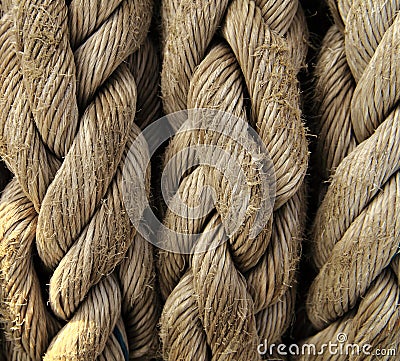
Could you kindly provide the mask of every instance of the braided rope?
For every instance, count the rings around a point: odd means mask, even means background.
[[[260,208],[260,187],[254,177],[255,161],[243,155],[241,167],[246,175],[252,196],[245,220],[238,231],[230,237],[227,243],[218,243],[228,231],[221,227],[220,219],[229,219],[229,196],[232,190],[220,174],[207,166],[199,166],[188,170],[182,178],[172,202],[180,200],[190,207],[198,206],[203,187],[211,185],[217,194],[217,205],[208,218],[195,219],[179,216],[170,209],[165,212],[164,225],[177,232],[193,234],[202,233],[220,245],[205,252],[195,252],[192,256],[160,250],[158,268],[161,292],[165,300],[161,321],[161,334],[164,358],[168,360],[255,360],[261,357],[257,352],[257,345],[260,341],[277,342],[290,324],[294,300],[294,278],[304,217],[304,189],[302,185],[307,166],[307,144],[299,110],[299,95],[296,76],[304,60],[306,47],[304,17],[297,1],[234,1],[165,1],[162,8],[163,24],[164,57],[161,81],[164,109],[167,113],[196,108],[209,108],[224,111],[249,122],[257,130],[273,161],[276,177],[276,197],[273,207],[274,212],[259,235],[252,239],[250,232],[255,219],[255,209]],[[178,133],[172,140],[165,154],[165,164],[171,161],[177,170],[189,161],[179,157],[181,149],[200,144],[215,144],[229,151],[229,140],[220,135],[204,134],[200,131]],[[251,115],[246,113],[247,96],[251,107]],[[172,240],[161,239],[167,244]]]
[[[316,70],[321,119],[319,147],[321,158],[321,174],[326,179],[332,174],[332,179],[323,201],[317,213],[313,229],[313,261],[320,271],[309,291],[307,308],[310,321],[319,332],[306,341],[321,344],[338,332],[346,332],[349,343],[370,344],[375,348],[397,348],[400,329],[398,249],[400,236],[399,217],[400,174],[398,170],[400,165],[398,92],[399,80],[397,69],[400,40],[400,3],[396,1],[353,0],[349,1],[331,1],[330,5],[335,22],[326,35]],[[330,356],[319,356],[318,360],[331,360]],[[349,359],[345,356],[337,356],[338,360]]]
[[[0,123],[1,154],[16,177],[4,192],[1,203],[1,280],[2,286],[1,303],[7,334],[9,360],[40,360],[45,353],[44,360],[113,360],[129,359],[151,357],[156,346],[155,329],[157,314],[151,248],[135,234],[124,206],[122,194],[122,167],[134,174],[135,161],[126,157],[130,146],[141,130],[134,124],[137,97],[140,105],[153,105],[153,110],[139,115],[142,124],[149,123],[155,114],[156,78],[143,79],[158,66],[151,60],[145,67],[136,65],[139,59],[154,58],[155,53],[148,41],[139,49],[144,41],[151,18],[151,2],[146,0],[105,2],[101,1],[72,1],[67,8],[63,2],[42,1],[3,2],[4,14],[0,21],[1,61],[0,103],[3,107]],[[31,259],[34,243],[47,272],[51,272],[49,295],[51,311],[45,307],[38,278]],[[137,96],[134,75],[143,87]],[[121,260],[121,268],[111,273]],[[60,324],[54,320],[53,314],[62,320]],[[141,152],[146,152],[146,145],[142,144]],[[127,57],[139,48],[138,54]],[[130,318],[125,324],[120,318]]]

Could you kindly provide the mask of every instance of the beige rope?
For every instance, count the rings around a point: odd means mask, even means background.
[[[0,21],[1,65],[0,102],[4,110],[0,116],[1,154],[16,177],[9,185],[2,198],[1,282],[4,286],[1,300],[8,336],[8,356],[10,360],[40,360],[45,353],[45,360],[119,360],[124,359],[123,344],[129,350],[131,358],[152,357],[155,347],[156,308],[151,248],[139,239],[133,249],[129,248],[136,235],[123,204],[122,189],[122,166],[134,173],[135,165],[125,156],[140,130],[134,123],[136,104],[156,104],[146,98],[156,94],[156,78],[143,79],[156,66],[154,61],[140,68],[135,64],[139,59],[154,58],[154,49],[147,43],[128,65],[123,62],[144,42],[151,16],[151,3],[146,0],[109,2],[87,1],[84,5],[79,1],[72,1],[68,8],[62,2],[40,1],[24,1],[6,5],[7,11]],[[38,253],[46,268],[53,271],[49,290],[51,311],[46,308],[31,258],[35,236]],[[130,282],[124,278],[128,275],[111,272],[123,260],[121,267],[130,269]],[[156,113],[152,111],[139,116],[143,124],[148,123]],[[143,87],[137,97],[133,73]],[[147,331],[137,344],[134,337],[144,327]],[[51,312],[64,321],[61,325],[55,324]],[[121,321],[122,316],[130,318],[126,325]],[[22,255],[11,262],[12,255]],[[149,302],[145,313],[142,305]],[[147,152],[144,143],[141,151]],[[59,333],[50,341],[61,326]]]
[[[325,38],[317,68],[317,91],[320,95],[321,127],[319,149],[322,159],[322,174],[326,178],[332,173],[332,180],[317,214],[313,229],[313,261],[320,271],[308,293],[308,314],[313,326],[320,331],[306,342],[326,343],[335,332],[346,332],[350,343],[369,343],[375,348],[390,348],[399,336],[399,308],[398,257],[400,185],[399,172],[399,113],[397,89],[399,85],[398,63],[400,20],[398,14],[400,3],[395,1],[330,1],[335,21]],[[317,360],[331,360],[331,356],[327,354]],[[335,359],[345,360],[349,358],[342,356]]]
[[[56,321],[47,310],[42,298],[39,281],[34,266],[32,258],[32,251],[37,221],[37,215],[32,204],[23,193],[15,178],[6,188],[2,196],[0,207],[1,231],[0,235],[1,241],[0,246],[1,274],[1,296],[0,311],[7,335],[7,339],[15,341],[10,347],[21,355],[25,354],[24,359],[38,360],[46,349],[48,341],[55,333],[58,328]],[[35,347],[31,347],[32,339],[35,343]],[[24,325],[29,321],[29,326]]]
[[[166,300],[161,319],[161,332],[164,359],[169,360],[255,360],[262,358],[257,352],[257,344],[262,341],[274,342],[279,341],[291,321],[295,288],[294,278],[304,217],[304,189],[302,185],[307,165],[307,146],[304,129],[300,117],[298,89],[296,75],[304,60],[306,31],[301,9],[297,1],[164,1],[162,10],[163,22],[164,59],[161,79],[164,110],[168,113],[195,108],[210,108],[224,111],[246,120],[255,128],[266,146],[274,164],[276,176],[276,197],[273,214],[260,234],[252,240],[249,231],[255,221],[255,212],[250,210],[239,230],[228,241],[209,251],[196,253],[192,256],[162,251],[158,265],[161,293]],[[219,220],[228,218],[230,187],[221,175],[208,166],[199,166],[186,172],[173,201],[180,199],[190,207],[197,206],[204,186],[211,185],[217,193],[217,208],[213,210],[208,219],[192,219],[177,215],[170,208],[166,211],[164,225],[177,232],[196,234],[202,232],[216,242],[224,237],[225,231]],[[229,151],[230,141],[222,136],[193,131],[179,134],[173,138],[165,154],[165,164],[171,161],[179,168],[186,160],[178,158],[182,149],[199,144],[217,145]],[[259,184],[255,181],[251,185],[250,209],[258,209],[261,201]],[[242,167],[248,180],[254,179],[254,163],[244,155]],[[246,97],[250,98],[251,115],[246,112]],[[160,239],[167,244],[172,240]]]
[[[120,264],[117,272],[120,283],[122,298],[122,315],[127,335],[127,345],[129,345],[129,360],[142,360],[151,359],[156,353],[159,347],[157,325],[159,317],[159,302],[156,290],[153,251],[152,245],[138,233],[136,233],[131,245],[128,249],[124,258]],[[128,65],[137,82],[138,94],[135,122],[143,128],[159,117],[161,103],[158,97],[159,85],[159,68],[158,59],[155,48],[151,41],[147,39],[137,52],[133,53],[128,59]]]

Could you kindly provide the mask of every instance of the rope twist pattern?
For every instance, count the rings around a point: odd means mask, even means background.
[[[259,340],[278,341],[289,325],[294,304],[294,271],[296,267],[304,217],[304,194],[303,179],[306,171],[308,154],[304,128],[300,117],[298,84],[296,76],[304,61],[306,49],[304,16],[297,1],[165,1],[162,8],[164,55],[161,81],[164,109],[167,114],[187,109],[197,108],[208,108],[219,110],[245,120],[254,127],[265,145],[273,162],[276,176],[276,198],[273,204],[273,214],[257,237],[251,237],[251,230],[261,203],[259,183],[255,175],[255,160],[249,158],[242,149],[236,149],[230,140],[220,134],[210,134],[200,131],[177,133],[166,150],[164,164],[171,162],[177,170],[189,161],[178,155],[183,149],[200,144],[212,144],[227,150],[235,149],[242,154],[242,166],[251,191],[251,198],[244,222],[226,243],[218,243],[228,231],[221,226],[221,220],[229,219],[229,198],[234,191],[222,175],[209,166],[200,165],[186,172],[180,181],[178,190],[172,197],[171,204],[181,201],[191,207],[207,207],[201,199],[203,187],[212,186],[216,194],[216,206],[209,216],[194,220],[189,217],[179,216],[169,208],[165,212],[164,225],[177,232],[193,234],[207,234],[208,240],[199,239],[198,244],[218,244],[205,252],[193,248],[192,256],[160,250],[158,269],[162,296],[166,300],[161,317],[161,332],[164,359],[169,360],[256,360],[262,357],[256,352]],[[167,236],[161,232],[161,242],[168,244],[180,241],[163,238]],[[238,133],[249,131],[241,128]],[[234,126],[227,131],[236,131]]]
[[[134,175],[135,161],[127,157],[128,149],[140,132],[139,126],[149,123],[157,113],[157,66],[154,47],[146,38],[153,8],[150,0],[86,1],[73,0],[68,6],[63,3],[46,0],[3,2],[0,23],[1,52],[0,103],[3,109],[0,119],[0,152],[15,176],[2,195],[0,207],[0,255],[1,309],[7,333],[7,355],[10,360],[70,360],[117,360],[130,359],[152,358],[156,347],[157,298],[155,293],[152,248],[132,227],[122,198],[122,170],[124,166]],[[49,278],[49,311],[43,298],[40,281],[32,257],[37,248],[38,258],[35,263],[44,267],[40,280]],[[149,111],[141,111],[135,124],[135,113],[145,105],[149,105]],[[147,152],[147,144],[142,144],[143,155]]]
[[[331,176],[331,181],[317,213],[312,232],[313,250],[313,260],[319,272],[308,293],[308,315],[313,325],[320,332],[306,341],[321,344],[339,332],[346,332],[349,343],[370,344],[375,348],[392,348],[399,336],[399,277],[398,258],[400,185],[399,180],[399,119],[398,94],[399,79],[397,56],[399,49],[400,3],[396,1],[329,1],[335,22],[325,37],[316,71],[317,75],[316,93],[319,94],[320,138],[317,152],[321,155],[321,176],[325,179]],[[351,355],[350,360],[359,358]],[[326,355],[321,360],[331,358]]]

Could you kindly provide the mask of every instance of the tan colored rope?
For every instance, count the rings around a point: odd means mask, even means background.
[[[317,91],[320,95],[321,130],[319,136],[319,150],[322,160],[322,174],[325,179],[332,174],[332,179],[324,199],[318,211],[313,228],[313,261],[320,271],[309,291],[307,308],[310,321],[319,332],[307,341],[322,343],[330,340],[330,336],[336,332],[346,332],[349,343],[368,343],[374,347],[391,348],[400,332],[399,311],[399,288],[397,258],[399,243],[400,162],[398,89],[399,85],[398,62],[400,32],[399,1],[371,1],[354,0],[350,1],[331,1],[330,5],[335,21],[325,38],[317,68]],[[329,354],[313,359],[332,360]],[[335,359],[345,360],[349,358],[343,355]]]
[[[158,351],[159,346],[157,326],[159,319],[159,303],[155,280],[155,271],[153,255],[153,248],[149,242],[142,237],[139,233],[135,233],[133,241],[120,265],[117,272],[120,283],[122,296],[122,315],[127,335],[127,345],[129,345],[129,360],[142,360],[151,359]],[[142,129],[147,125],[158,118],[160,114],[161,103],[158,96],[159,86],[159,65],[155,47],[148,38],[141,46],[139,50],[131,55],[128,59],[128,65],[137,83],[138,92],[137,107],[135,121]]]
[[[64,3],[40,0],[7,4],[7,11],[0,21],[1,61],[0,102],[3,108],[0,118],[1,154],[16,177],[10,184],[2,197],[1,236],[2,251],[0,256],[2,293],[1,303],[7,329],[8,356],[10,360],[40,360],[45,353],[45,360],[124,360],[124,347],[129,350],[131,359],[152,357],[155,349],[157,308],[151,247],[136,237],[137,242],[130,248],[136,233],[127,214],[122,198],[122,170],[124,166],[132,173],[135,169],[134,160],[125,158],[130,146],[140,131],[134,123],[137,97],[139,104],[153,104],[153,110],[139,115],[142,125],[151,122],[158,105],[147,97],[156,95],[156,77],[144,78],[157,67],[153,60],[140,67],[136,63],[139,59],[154,58],[154,50],[149,42],[142,48],[151,18],[151,2],[146,0],[104,2],[100,1],[72,1],[68,8]],[[46,270],[52,272],[49,291],[51,311],[46,308],[32,261],[33,240]],[[127,273],[111,272],[122,260],[121,269],[128,269]],[[143,87],[137,96],[134,74]],[[138,53],[126,64],[127,57],[139,49]],[[60,325],[54,321],[53,313],[62,320]],[[147,147],[143,144],[142,151],[144,157]],[[143,333],[138,341],[138,332]]]
[[[54,336],[58,327],[55,320],[47,310],[42,298],[39,281],[34,266],[32,258],[34,237],[37,223],[37,215],[32,203],[28,200],[15,178],[6,188],[2,196],[0,207],[1,230],[0,234],[1,284],[1,313],[8,339],[14,341],[11,349],[20,349],[20,354],[26,354],[24,359],[39,360],[42,354],[46,349],[48,340]],[[36,347],[30,347],[33,340]],[[24,325],[29,321],[29,326]]]
[[[163,22],[164,59],[161,79],[164,110],[168,113],[195,108],[209,108],[224,111],[246,120],[254,127],[265,144],[274,164],[276,176],[276,197],[273,215],[257,238],[251,239],[250,230],[255,220],[255,211],[249,211],[240,229],[228,241],[211,250],[190,256],[161,250],[158,269],[162,296],[166,299],[161,319],[161,332],[164,359],[169,360],[261,360],[256,347],[261,341],[276,342],[280,339],[291,321],[295,288],[294,279],[304,218],[304,196],[303,179],[306,171],[308,154],[304,128],[301,121],[299,105],[299,92],[296,76],[304,60],[306,32],[303,14],[297,1],[234,1],[164,1],[162,10]],[[175,231],[192,234],[209,231],[207,241],[223,239],[225,230],[216,224],[229,215],[229,195],[232,190],[220,174],[207,166],[199,166],[186,172],[174,197],[191,207],[197,206],[204,186],[211,185],[216,192],[218,201],[208,220],[184,218],[167,209],[163,224]],[[179,168],[186,160],[179,159],[179,153],[182,149],[199,144],[217,145],[229,150],[230,141],[220,135],[205,135],[198,130],[179,134],[173,138],[165,154],[165,164],[171,161]],[[260,205],[260,185],[255,181],[251,186],[250,208],[254,210]],[[241,166],[250,181],[254,175],[254,165],[251,159],[244,158]],[[251,113],[245,111],[248,96]],[[160,239],[168,244],[168,239]]]

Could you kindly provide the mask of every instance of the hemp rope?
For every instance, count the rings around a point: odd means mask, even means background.
[[[191,256],[160,250],[158,268],[161,292],[165,301],[161,321],[161,334],[164,360],[258,360],[257,345],[262,341],[277,342],[290,324],[294,305],[295,283],[294,278],[303,226],[305,201],[303,181],[307,166],[307,144],[300,114],[297,74],[304,61],[306,50],[306,30],[304,17],[298,1],[260,1],[191,1],[163,1],[162,12],[164,50],[161,82],[164,109],[167,114],[185,109],[208,108],[225,111],[248,121],[256,129],[266,146],[274,164],[276,176],[276,197],[271,218],[260,234],[254,239],[249,240],[249,232],[254,222],[254,211],[249,210],[241,227],[228,241],[211,250]],[[207,166],[199,166],[190,170],[183,176],[175,197],[190,206],[196,206],[204,186],[211,185],[216,192],[219,206],[208,219],[193,220],[179,216],[169,209],[165,212],[164,225],[175,231],[193,233],[210,231],[219,220],[227,216],[229,207],[227,197],[231,190],[218,172]],[[173,138],[165,154],[165,164],[184,148],[203,143],[216,144],[229,150],[229,141],[220,136],[204,137],[201,132],[193,131],[179,134]],[[256,209],[260,202],[260,189],[255,181],[251,188],[250,208]],[[254,160],[244,159],[241,166],[250,181],[254,175]],[[225,231],[217,226],[213,235],[217,241]],[[248,99],[251,114],[247,115],[245,104]],[[167,243],[172,240],[160,239]]]
[[[152,357],[156,344],[155,332],[157,308],[151,247],[134,231],[124,207],[122,193],[122,169],[124,165],[134,175],[134,165],[125,155],[140,130],[134,123],[136,98],[138,106],[153,106],[152,110],[139,112],[140,125],[148,123],[157,110],[156,100],[151,101],[146,97],[157,94],[156,79],[146,73],[156,73],[154,60],[149,60],[144,68],[136,62],[155,58],[155,51],[148,42],[139,49],[145,39],[151,16],[151,2],[146,0],[124,1],[72,1],[67,8],[65,4],[48,1],[2,2],[3,15],[0,20],[1,62],[0,102],[3,109],[0,119],[0,148],[2,156],[15,176],[4,192],[1,202],[0,256],[1,312],[7,333],[8,359],[13,360],[40,360],[45,353],[44,360],[123,360],[128,349],[130,359]],[[46,308],[32,258],[36,246],[41,261],[48,272],[53,271],[50,279],[49,296],[51,312]],[[134,74],[142,87],[137,96]],[[148,147],[144,143],[141,151],[146,152]],[[113,273],[114,268],[122,261],[120,267]],[[128,56],[138,50],[137,55]]]
[[[316,71],[317,79],[316,90],[319,100],[320,127],[318,153],[321,157],[321,174],[326,179],[331,175],[331,182],[317,213],[312,232],[313,260],[319,272],[309,291],[307,305],[308,316],[318,332],[305,341],[320,345],[336,339],[337,332],[347,333],[349,343],[371,344],[373,348],[397,348],[400,335],[399,278],[400,200],[400,152],[399,141],[400,109],[398,102],[399,77],[397,64],[400,47],[400,1],[373,0],[358,0],[348,1],[330,1],[330,7],[335,21],[325,37]],[[309,356],[302,359],[335,360],[348,360],[371,359],[366,356],[334,356],[327,354],[313,358]]]

